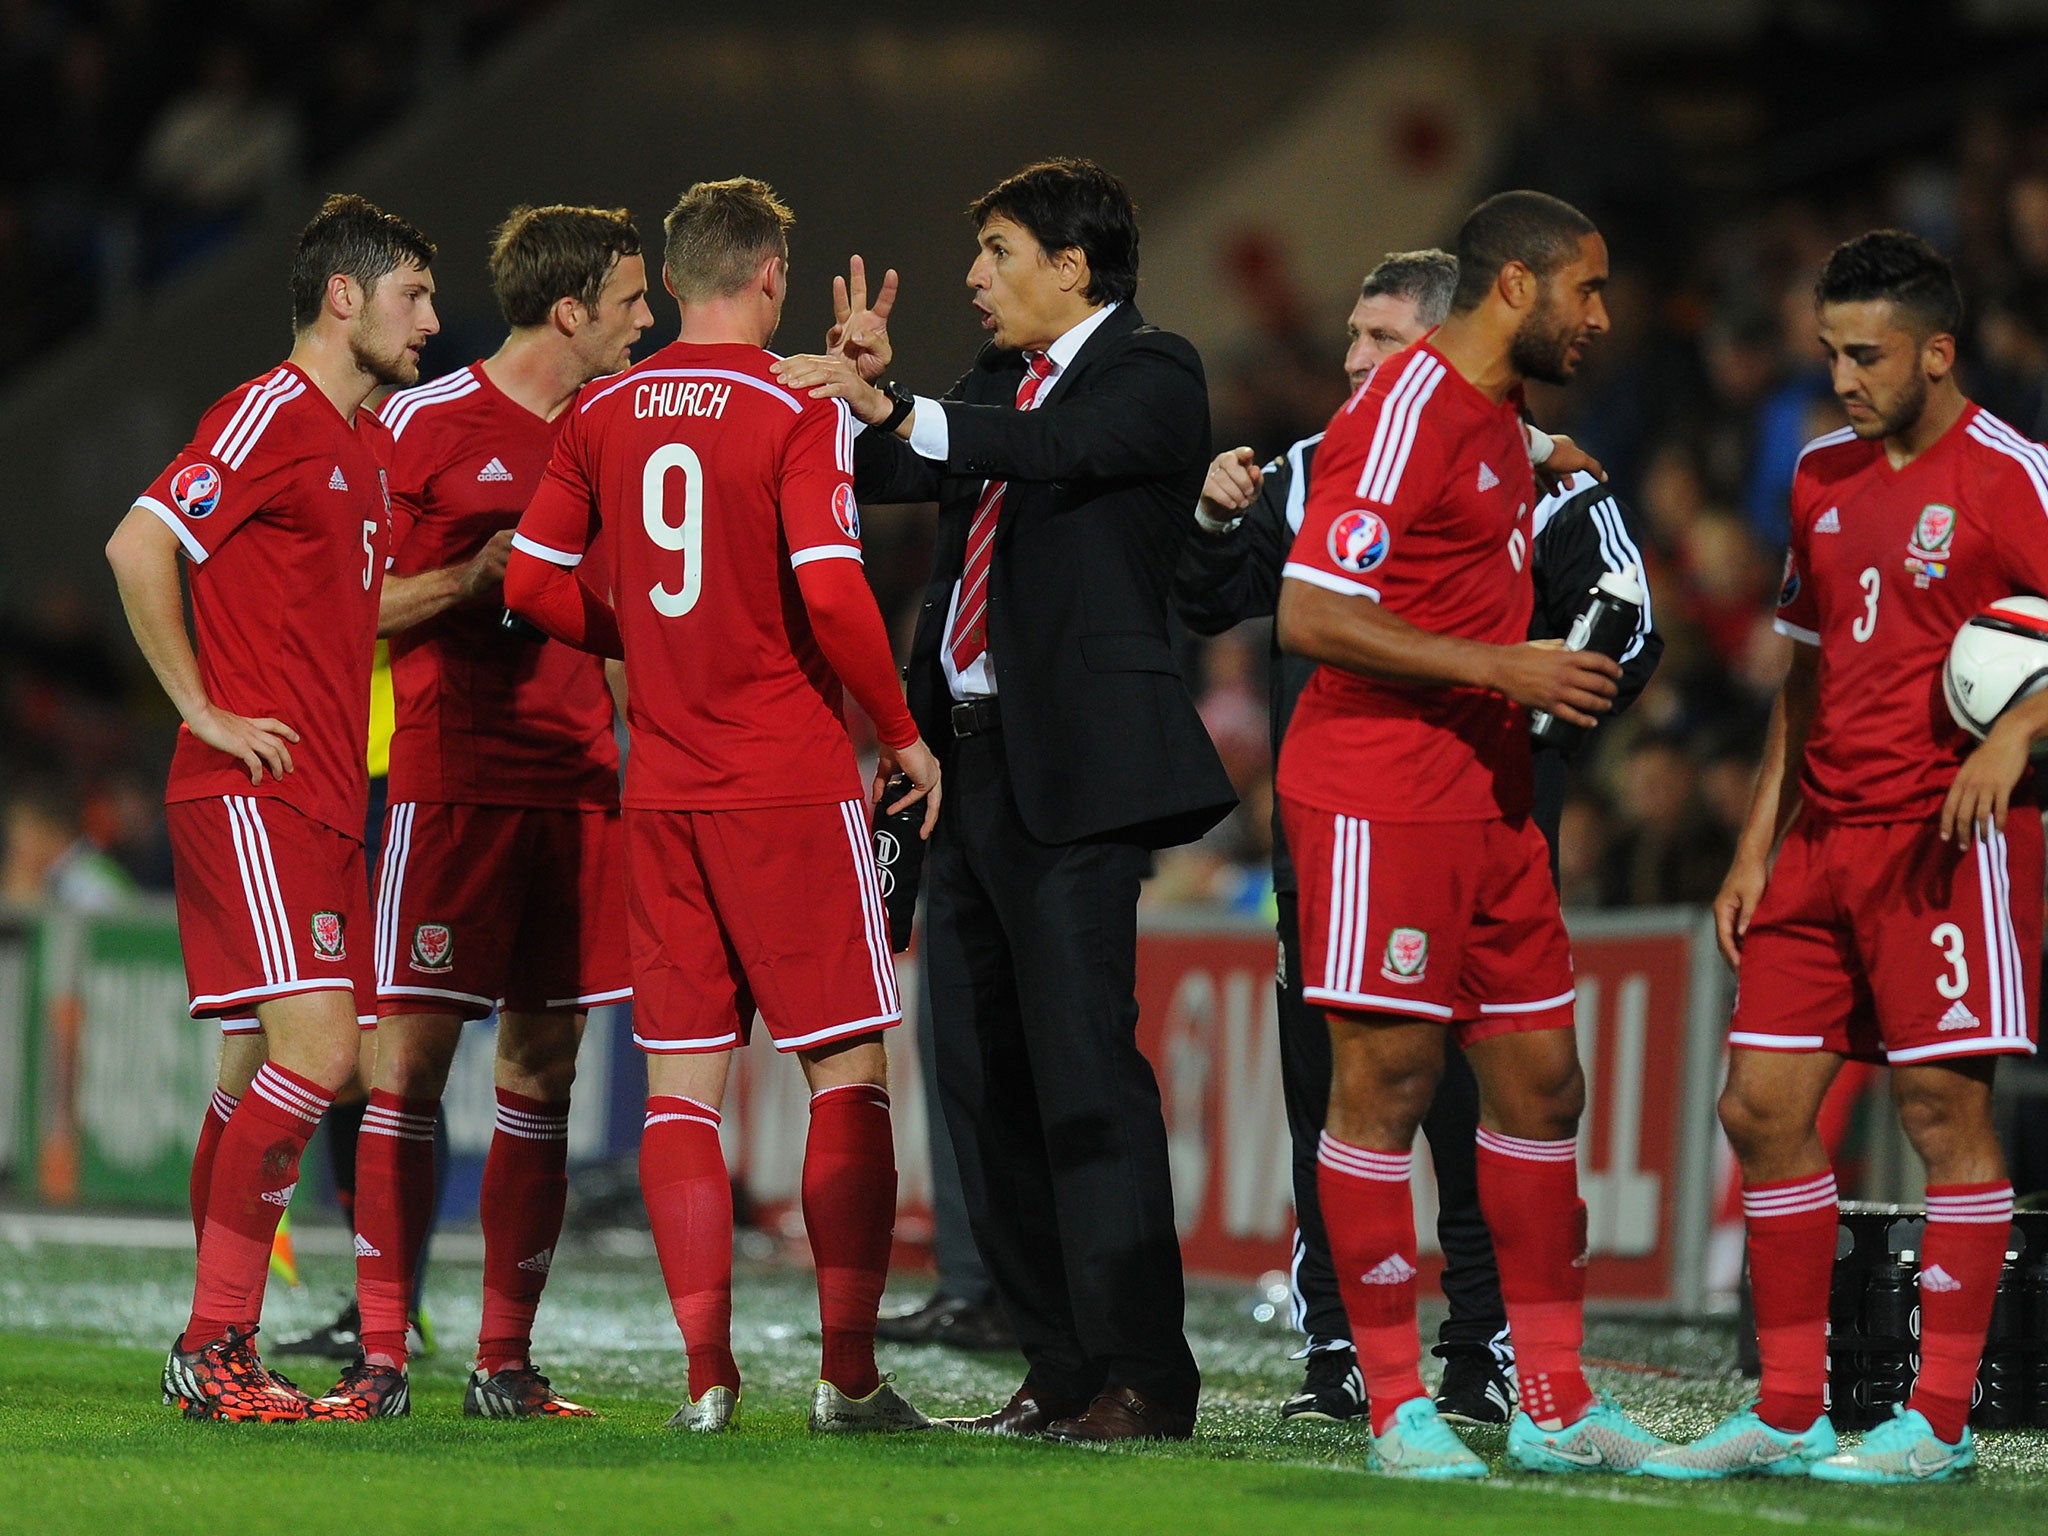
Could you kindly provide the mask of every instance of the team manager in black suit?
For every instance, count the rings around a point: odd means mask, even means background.
[[[972,206],[979,246],[967,283],[989,342],[943,400],[870,384],[887,367],[886,307],[852,299],[835,355],[785,360],[783,382],[844,398],[867,428],[855,443],[856,491],[866,501],[940,503],[935,558],[906,673],[909,707],[944,761],[947,792],[927,860],[927,946],[944,1110],[958,1153],[973,1231],[1031,1368],[1010,1404],[963,1427],[1073,1441],[1186,1436],[1192,1429],[1200,1378],[1183,1333],[1183,1284],[1158,1086],[1135,1041],[1136,902],[1151,850],[1195,838],[1229,811],[1235,797],[1182,680],[1168,636],[1169,591],[1210,454],[1207,391],[1199,356],[1185,339],[1147,324],[1134,305],[1139,230],[1120,181],[1088,161],[1052,159],[1010,176]]]

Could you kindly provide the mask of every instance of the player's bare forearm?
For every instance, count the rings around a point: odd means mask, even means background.
[[[247,718],[217,707],[209,700],[184,618],[182,586],[176,537],[145,509],[134,508],[108,542],[107,551],[130,627],[147,663],[193,735],[202,742],[237,759],[250,774],[252,785],[260,783],[265,771],[280,779],[294,768],[288,744],[300,740],[296,730],[273,717]]]
[[[1940,835],[1965,850],[2003,827],[2014,791],[2029,765],[2034,744],[2048,737],[2048,692],[2024,700],[2001,715],[1983,742],[1976,746],[1958,769],[1940,813]]]
[[[459,603],[464,598],[463,579],[465,567],[459,566],[405,576],[387,575],[381,590],[378,613],[377,634],[381,638],[401,633],[427,621]]]
[[[387,577],[381,589],[377,632],[380,637],[401,633],[461,603],[500,598],[514,531],[507,529],[494,534],[472,557],[461,563],[433,571]]]
[[[148,511],[135,507],[118,527],[105,548],[129,625],[143,656],[170,700],[188,722],[209,706],[196,657],[185,622],[176,538]]]
[[[1484,687],[1489,660],[1483,653],[1496,649],[1482,643],[1418,629],[1366,597],[1347,597],[1291,578],[1282,581],[1276,619],[1278,641],[1283,650],[1383,681],[1441,687]]]
[[[1590,728],[1611,706],[1620,669],[1611,659],[1590,651],[1569,652],[1554,644],[1497,645],[1419,629],[1367,597],[1340,594],[1290,577],[1282,581],[1275,629],[1282,649],[1383,682],[1441,688],[1476,688],[1496,692],[1528,708],[1552,712],[1569,724]]]
[[[1796,642],[1792,662],[1774,707],[1751,810],[1738,843],[1738,857],[1752,857],[1765,861],[1794,821],[1803,803],[1800,778],[1818,694],[1818,649]]]
[[[1719,950],[1730,967],[1739,969],[1741,944],[1767,884],[1772,853],[1802,806],[1799,778],[1817,695],[1818,650],[1796,644],[1792,665],[1773,708],[1755,787],[1731,865],[1713,904]]]

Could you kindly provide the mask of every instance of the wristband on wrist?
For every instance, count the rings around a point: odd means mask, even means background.
[[[1210,516],[1205,506],[1198,502],[1195,515],[1198,527],[1209,534],[1224,535],[1233,531],[1243,522],[1243,514],[1220,521]]]
[[[1531,464],[1539,467],[1550,458],[1555,449],[1555,441],[1547,434],[1532,425],[1525,422],[1524,427]]]

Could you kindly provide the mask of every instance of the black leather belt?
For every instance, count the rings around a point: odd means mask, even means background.
[[[952,734],[957,738],[969,737],[996,730],[1000,724],[998,701],[993,697],[981,697],[957,703],[951,708],[950,719]]]

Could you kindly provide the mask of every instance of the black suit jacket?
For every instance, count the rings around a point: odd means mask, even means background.
[[[1014,409],[1024,365],[1021,354],[987,346],[946,397],[950,457],[943,464],[922,458],[895,436],[865,431],[856,442],[856,488],[863,500],[940,503],[935,557],[906,673],[908,703],[926,741],[944,758],[954,744],[940,650],[952,588],[962,571],[969,525],[985,479],[1007,479],[990,576],[988,634],[996,669],[1007,767],[1023,822],[1034,838],[1056,845],[1109,835],[1156,848],[1194,839],[1229,812],[1236,798],[1182,679],[1167,627],[1171,585],[1210,454],[1206,384],[1199,356],[1184,338],[1147,325],[1128,302],[1102,321],[1033,411]]]

